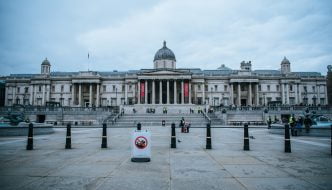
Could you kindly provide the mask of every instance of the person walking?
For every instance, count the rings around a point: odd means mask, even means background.
[[[292,116],[290,116],[289,120],[289,124],[291,128],[291,135],[293,136],[296,134],[294,133],[295,127],[295,119],[293,114]]]
[[[308,115],[306,115],[303,122],[305,127],[306,133],[309,133],[310,132],[310,128],[312,124],[312,122]]]
[[[181,133],[184,133],[184,127],[185,121],[183,116],[182,119],[180,121]]]

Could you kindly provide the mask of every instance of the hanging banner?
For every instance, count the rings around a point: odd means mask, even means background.
[[[189,84],[190,83],[186,82],[184,84],[184,97],[188,97],[189,95]]]
[[[145,96],[145,85],[142,81],[140,84],[140,96],[141,98]]]

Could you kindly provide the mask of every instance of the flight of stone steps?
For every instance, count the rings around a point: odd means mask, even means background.
[[[119,127],[135,127],[139,122],[144,126],[162,126],[162,120],[165,120],[165,126],[170,126],[174,122],[178,128],[181,118],[184,117],[185,121],[191,122],[190,123],[192,127],[197,127],[206,126],[207,121],[206,120],[202,115],[203,114],[125,114],[117,120],[117,122],[110,126]]]
[[[225,123],[226,122],[216,116],[215,113],[208,113],[209,114],[207,114],[209,118],[210,116],[211,121],[211,125],[215,126],[216,125],[224,125]]]

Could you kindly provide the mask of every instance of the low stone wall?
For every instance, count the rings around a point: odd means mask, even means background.
[[[16,126],[0,127],[0,136],[27,136],[28,134],[28,123],[23,123],[23,122]],[[53,125],[41,123],[42,124],[37,123],[33,123],[34,125],[33,133],[34,135],[38,135],[49,134],[54,133]]]
[[[322,127],[312,126],[309,131],[309,133],[306,133],[306,130],[303,128],[296,128],[298,136],[308,136],[325,137],[330,137],[331,134],[330,127]],[[271,127],[271,129],[269,129],[269,133],[273,134],[277,134],[284,135],[285,130],[283,125],[279,124],[272,124]],[[291,134],[291,129],[290,132]]]

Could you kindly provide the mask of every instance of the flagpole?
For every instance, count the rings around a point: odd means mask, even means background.
[[[88,72],[89,70],[89,51],[88,53]]]

